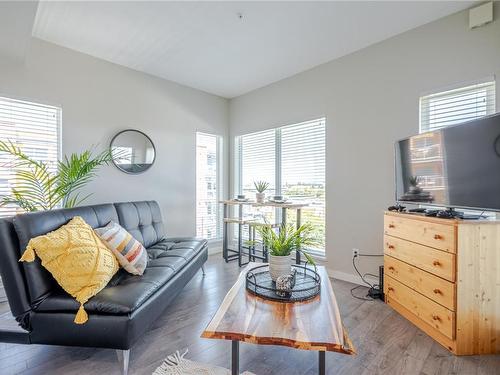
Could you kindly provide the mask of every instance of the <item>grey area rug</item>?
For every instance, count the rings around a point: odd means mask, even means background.
[[[153,375],[230,375],[231,371],[228,369],[212,365],[189,360],[184,358],[188,351],[187,348],[182,355],[178,350],[173,354],[168,356],[164,361],[153,373]],[[247,371],[241,374],[244,375],[256,375]]]

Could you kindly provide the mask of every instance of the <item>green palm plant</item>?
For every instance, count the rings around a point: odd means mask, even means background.
[[[27,155],[13,143],[0,141],[0,151],[12,155],[15,159],[10,167],[16,170],[16,187],[12,189],[11,194],[0,199],[0,206],[15,204],[25,211],[49,210],[57,207],[70,208],[79,205],[92,194],[80,197],[80,190],[96,176],[96,171],[100,166],[108,164],[112,159],[111,150],[106,150],[94,156],[92,151],[88,150],[78,154],[73,153],[69,157],[65,157],[57,163],[57,171],[53,172],[48,165],[32,158]]]
[[[304,223],[297,229],[291,224],[282,224],[279,231],[275,231],[272,227],[267,225],[257,227],[257,230],[262,239],[263,244],[269,249],[270,255],[277,256],[290,256],[293,251],[300,251],[306,258],[310,264],[314,264],[314,260],[303,248],[318,246],[320,242],[315,234],[314,226],[309,223]]]

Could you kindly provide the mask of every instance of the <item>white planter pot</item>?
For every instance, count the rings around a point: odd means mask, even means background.
[[[286,275],[290,274],[292,269],[293,259],[289,256],[277,256],[269,255],[269,268],[272,280],[275,281],[279,276]]]
[[[256,196],[256,202],[259,203],[264,203],[265,199],[265,193],[258,193],[257,191]]]

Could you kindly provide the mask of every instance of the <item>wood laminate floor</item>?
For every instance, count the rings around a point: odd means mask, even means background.
[[[420,375],[443,374],[500,374],[500,355],[455,357],[425,334],[380,301],[361,301],[353,298],[349,292],[353,285],[344,281],[333,280],[333,286],[345,325],[358,352],[357,356],[347,356],[335,353],[327,353],[327,374],[379,374],[416,374]],[[230,342],[200,338],[200,334],[215,312],[223,298],[235,280],[240,270],[234,262],[225,264],[219,254],[211,256],[206,266],[206,277],[199,272],[143,337],[132,348],[130,358],[130,374],[151,374],[166,356],[178,350],[189,348],[188,358],[230,368]],[[0,343],[0,374],[101,375],[120,374],[115,350],[33,345],[17,345]],[[317,352],[303,351],[274,346],[260,346],[242,343],[240,347],[240,369],[251,371],[258,375],[308,375],[317,374]],[[356,293],[361,295],[367,292],[360,288]],[[0,311],[7,309],[0,305]]]

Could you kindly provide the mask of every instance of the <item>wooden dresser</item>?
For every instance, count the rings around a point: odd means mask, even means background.
[[[384,219],[384,290],[386,303],[441,344],[457,355],[500,353],[500,221],[468,221],[433,218],[417,215],[390,212],[386,212]]]

